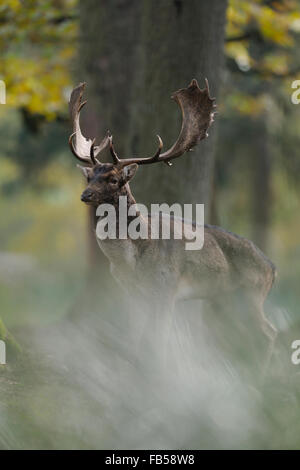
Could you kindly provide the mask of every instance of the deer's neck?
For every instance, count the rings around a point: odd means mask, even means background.
[[[136,202],[131,192],[129,185],[128,184],[123,187],[121,191],[114,195],[108,203],[114,206],[116,217],[116,228],[115,237],[111,238],[109,237],[103,239],[99,237],[98,231],[96,228],[97,240],[100,248],[110,261],[113,271],[119,271],[118,277],[122,276],[122,270],[126,273],[129,267],[134,270],[139,248],[139,244],[137,240],[132,240],[129,235],[129,225],[134,218],[139,216],[139,214],[134,208],[135,216],[129,215],[128,212],[131,207],[136,204]],[[127,225],[120,230],[120,221],[124,219],[120,215],[120,211],[125,209],[120,207],[119,200],[120,196],[126,196],[125,218]],[[140,219],[140,223],[147,223],[144,221]],[[129,276],[125,275],[125,279]],[[124,238],[124,233],[127,234]]]
[[[136,201],[132,194],[130,189],[129,184],[125,184],[117,193],[111,195],[111,197],[105,202],[114,207],[115,214],[116,218],[116,239],[123,239],[124,237],[124,230],[129,227],[131,221],[140,216],[140,214],[136,208],[129,213],[131,207],[136,205]],[[120,224],[122,223],[127,225],[123,226],[121,232],[123,236],[119,236],[120,232]],[[140,221],[142,222],[144,218],[140,217]],[[100,215],[99,220],[102,218]]]
[[[134,217],[129,215],[128,214],[130,207],[135,205],[136,201],[131,192],[131,190],[128,183],[127,184],[123,186],[119,192],[117,194],[113,195],[111,203],[114,206],[116,214],[117,227],[119,226],[120,214],[120,212],[125,210],[126,212],[128,225],[130,222]],[[120,197],[123,198],[122,204],[120,201]],[[126,207],[124,207],[124,202],[126,202]]]

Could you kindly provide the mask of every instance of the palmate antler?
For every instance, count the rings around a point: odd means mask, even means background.
[[[170,149],[163,153],[161,153],[163,146],[162,139],[158,135],[159,146],[157,151],[154,156],[146,158],[138,158],[120,159],[117,154],[114,148],[112,138],[108,133],[99,146],[94,145],[95,140],[85,139],[82,134],[80,129],[79,120],[80,111],[86,102],[81,102],[82,97],[85,84],[81,84],[73,90],[70,100],[70,108],[73,125],[73,133],[70,137],[69,141],[73,154],[83,162],[88,165],[94,165],[100,162],[95,158],[109,144],[110,150],[114,164],[123,167],[135,163],[139,165],[156,163],[161,162],[171,165],[171,160],[179,157],[186,152],[192,149],[201,140],[208,136],[207,132],[214,119],[215,98],[210,98],[208,82],[206,79],[206,87],[202,91],[199,87],[197,82],[194,78],[188,87],[179,90],[171,96],[179,104],[182,114],[182,127],[178,139]],[[74,135],[76,139],[75,147],[73,141]]]
[[[95,139],[86,139],[82,134],[79,121],[80,117],[80,111],[87,102],[88,101],[81,101],[86,83],[81,83],[72,91],[69,103],[69,107],[73,128],[73,132],[69,138],[69,143],[72,153],[82,162],[89,166],[92,166],[100,162],[97,160],[96,156],[107,147],[110,141],[109,138],[109,132],[98,146],[95,146]]]
[[[110,139],[110,148],[115,163],[118,163],[123,166],[135,163],[140,165],[145,164],[150,164],[160,162],[164,162],[171,166],[170,160],[177,158],[194,147],[201,140],[208,136],[207,131],[213,121],[214,114],[213,109],[216,108],[215,99],[210,97],[208,82],[206,79],[206,88],[201,91],[195,78],[193,79],[188,87],[179,90],[171,96],[180,106],[182,113],[182,127],[178,138],[174,145],[168,150],[161,154],[163,146],[162,139],[158,135],[159,145],[158,149],[154,157],[143,158],[118,159],[117,155],[113,147],[111,136]]]

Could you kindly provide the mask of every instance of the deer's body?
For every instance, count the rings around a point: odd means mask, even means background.
[[[134,286],[134,292],[140,291],[144,295],[152,296],[162,291],[177,300],[190,298],[211,299],[233,292],[239,289],[245,289],[257,294],[263,300],[267,295],[273,283],[275,274],[275,267],[259,249],[251,241],[216,226],[204,225],[204,244],[201,250],[185,250],[186,238],[177,239],[173,236],[171,240],[159,239],[107,239],[103,240],[97,239],[99,246],[110,261],[112,273],[117,280],[126,290],[130,290],[130,286]],[[170,217],[171,234],[179,233],[186,233],[190,228],[194,233],[198,225],[178,218]],[[127,196],[131,204],[136,204],[129,189]],[[150,220],[141,219],[149,231]],[[118,215],[118,206],[115,198],[110,201],[115,207]],[[162,216],[169,219],[168,213]]]
[[[153,335],[167,329],[162,326],[170,323],[170,315],[177,300],[195,298],[207,300],[213,304],[221,304],[233,297],[235,293],[243,293],[247,302],[247,309],[250,313],[258,335],[262,332],[265,339],[272,341],[275,337],[275,330],[264,314],[263,305],[274,281],[275,267],[252,242],[218,227],[206,225],[204,231],[204,244],[201,250],[185,250],[186,239],[173,237],[176,231],[187,234],[189,230],[194,232],[196,226],[191,223],[174,217],[171,221],[171,239],[155,239],[151,238],[134,240],[129,237],[125,239],[98,239],[99,246],[110,261],[112,274],[138,304],[149,313],[149,325],[156,324]],[[153,157],[141,159],[119,159],[113,147],[111,136],[106,136],[98,147],[94,147],[94,141],[87,140],[82,136],[79,123],[79,113],[83,104],[81,100],[84,84],[79,85],[72,93],[70,104],[74,132],[69,140],[72,151],[85,165],[81,168],[89,183],[81,197],[82,201],[96,207],[104,202],[114,206],[118,217],[120,196],[127,196],[127,210],[136,203],[129,188],[129,182],[135,174],[139,165],[163,161],[170,165],[170,160],[180,156],[207,136],[207,131],[213,120],[214,100],[209,97],[208,84],[205,90],[199,90],[197,82],[193,80],[188,88],[180,90],[173,95],[180,106],[183,114],[183,123],[179,138],[169,150],[161,154],[163,144],[159,136],[159,149]],[[109,145],[114,163],[102,163],[97,160],[96,155]],[[142,219],[142,223],[146,224],[149,231],[149,220]],[[243,321],[248,322],[249,317],[244,316]],[[72,138],[76,137],[75,147]]]

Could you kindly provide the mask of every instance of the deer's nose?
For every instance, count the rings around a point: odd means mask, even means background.
[[[82,193],[81,197],[81,201],[85,202],[89,202],[92,196],[93,192],[92,190],[88,189],[87,189]]]

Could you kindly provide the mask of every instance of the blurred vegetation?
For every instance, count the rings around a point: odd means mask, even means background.
[[[77,0],[8,0],[0,8],[0,77],[6,84],[7,105],[0,105],[0,193],[0,244],[0,338],[7,335],[6,327],[17,332],[22,326],[50,324],[66,315],[83,288],[87,266],[87,213],[79,198],[83,183],[68,150],[67,139],[69,134],[68,111],[68,97],[74,83],[74,64],[78,48],[79,12]],[[299,324],[300,291],[298,287],[300,275],[299,148],[299,107],[291,103],[291,82],[300,77],[300,6],[298,0],[230,0],[227,12],[226,59],[219,109],[212,220],[226,229],[254,239],[277,265],[279,276],[271,301],[286,312],[287,329]]]
[[[1,58],[0,73],[4,78],[8,90],[7,97],[7,105],[25,109],[30,114],[43,116],[48,120],[54,120],[59,113],[64,113],[64,107],[70,83],[70,60],[74,54],[74,43],[77,35],[76,6],[76,0],[59,0],[53,1],[31,0],[9,0],[0,6],[0,42]]]

